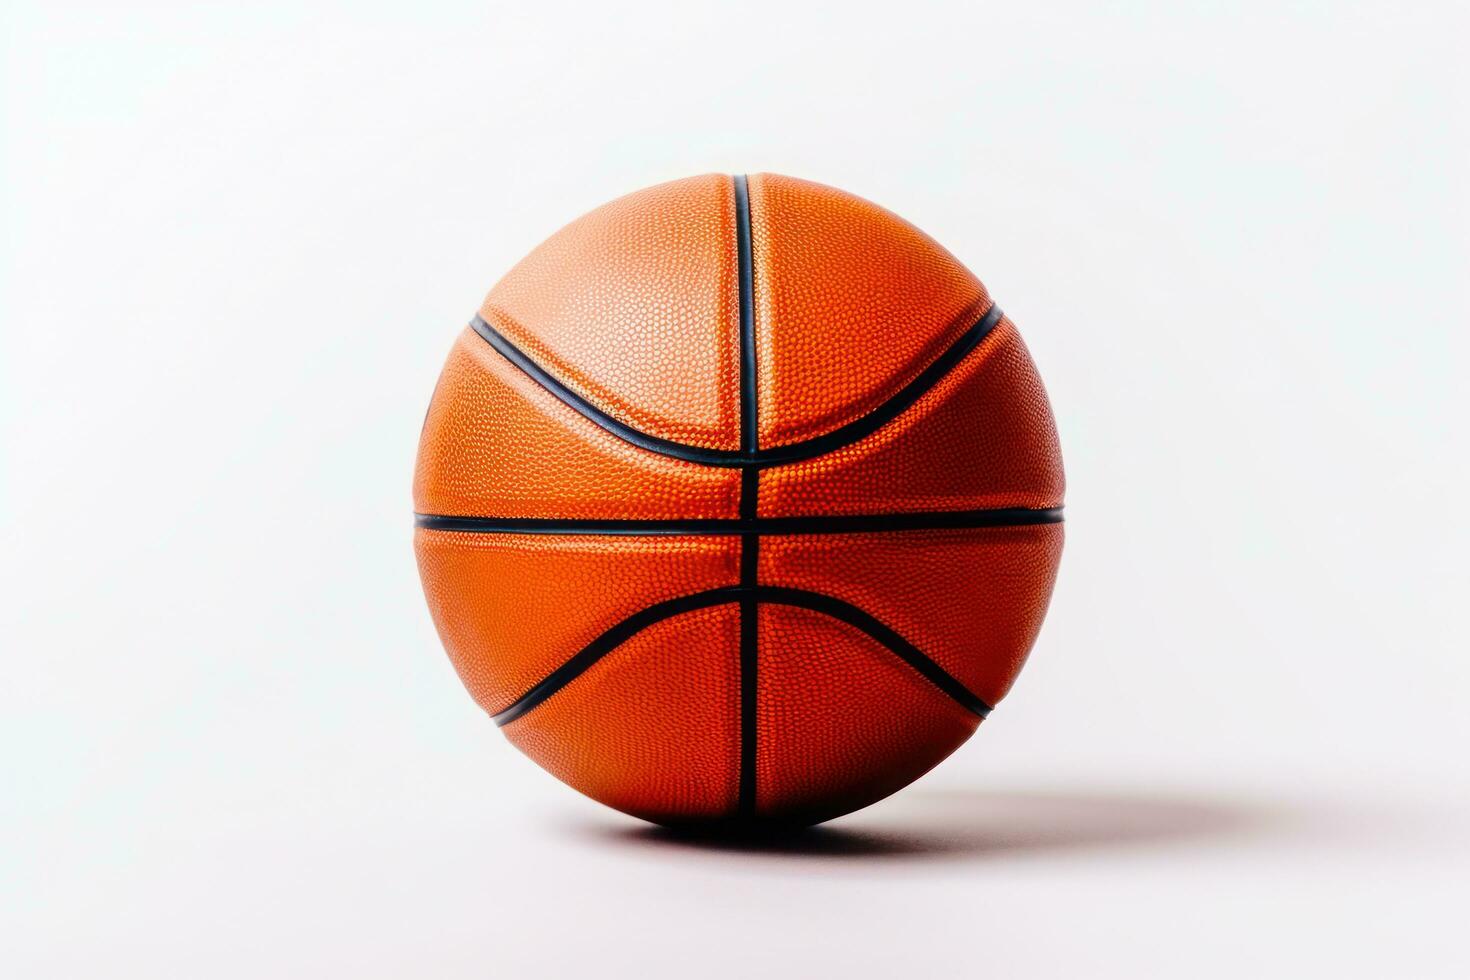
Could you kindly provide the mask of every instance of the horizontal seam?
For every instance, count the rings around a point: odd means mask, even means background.
[[[1026,526],[1063,523],[1063,507],[1039,509],[1004,508],[883,514],[737,518],[681,519],[574,519],[497,517],[415,514],[415,527],[430,530],[475,533],[632,536],[783,535],[863,533]]]

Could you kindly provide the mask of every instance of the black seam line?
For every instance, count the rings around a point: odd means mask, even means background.
[[[679,597],[648,606],[609,629],[527,691],[510,706],[491,716],[496,725],[503,726],[517,719],[543,702],[584,672],[604,656],[639,632],[661,621],[683,613],[738,600],[742,590],[735,588],[723,588]]]
[[[756,353],[754,311],[754,279],[750,204],[746,177],[742,175],[734,178],[736,212],[738,301],[740,333],[741,448],[743,456],[750,457],[757,453],[758,442],[756,386]]]
[[[757,769],[757,722],[759,651],[759,604],[754,593],[754,577],[752,573],[748,585],[743,585],[740,601],[740,644],[739,657],[740,679],[740,753],[739,772],[735,807],[737,814],[748,815],[755,811]],[[743,547],[752,554],[751,565],[758,542],[756,537],[744,539]],[[746,577],[742,574],[742,582],[746,582]]]
[[[805,608],[845,622],[866,634],[903,660],[963,707],[982,718],[991,713],[992,707],[969,691],[967,687],[898,633],[860,608],[826,594],[784,587],[762,586],[755,590],[761,601]]]
[[[851,625],[888,649],[963,707],[983,719],[994,709],[901,635],[861,609],[835,597],[805,590],[773,586],[740,587],[735,585],[682,596],[649,606],[612,627],[534,686],[504,710],[490,716],[498,727],[515,721],[554,695],[618,646],[650,626],[682,613],[742,601],[793,606],[821,613]]]
[[[752,591],[758,583],[759,534],[743,533],[740,542],[740,584],[743,590],[739,608],[740,734],[736,814],[748,816],[755,812],[757,785],[757,718],[759,654],[759,606]],[[738,311],[740,326],[740,400],[741,450],[748,458],[757,454],[759,447],[754,292],[754,268],[748,179],[743,175],[734,177],[736,216]],[[759,468],[748,462],[741,467],[739,514],[742,522],[752,522],[758,517]]]
[[[475,517],[415,514],[415,527],[431,530],[482,533],[633,536],[784,535],[891,532],[918,530],[983,528],[1063,523],[1063,507],[1043,509],[1009,508],[864,515],[846,515],[720,519],[650,520],[624,519],[605,520]]]
[[[866,437],[897,417],[937,383],[992,332],[1004,314],[995,304],[988,311],[910,382],[870,412],[826,434],[798,442],[762,449],[733,451],[694,446],[653,436],[614,418],[565,385],[511,343],[492,325],[477,314],[468,325],[499,353],[562,402],[613,435],[651,452],[715,467],[767,467],[789,463],[828,453]]]

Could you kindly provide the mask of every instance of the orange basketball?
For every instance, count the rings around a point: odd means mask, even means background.
[[[961,745],[1008,690],[1040,629],[1062,549],[1063,466],[1047,396],[1019,334],[979,281],[944,248],[890,212],[834,188],[765,173],[747,178],[711,174],[655,186],[604,205],[551,236],[497,283],[450,353],[423,428],[415,478],[416,552],[429,607],[448,653],[470,693],[518,748],[564,782],[609,806],[655,822],[814,823],[866,806],[913,781]]]

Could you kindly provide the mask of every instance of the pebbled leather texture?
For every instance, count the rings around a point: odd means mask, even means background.
[[[869,804],[917,778],[959,746],[1010,688],[1041,628],[1063,545],[1060,524],[799,534],[762,531],[759,518],[1061,507],[1064,489],[1061,453],[1045,390],[1014,323],[1007,317],[891,421],[851,442],[781,465],[678,459],[678,447],[635,445],[562,401],[470,329],[455,342],[425,419],[414,483],[415,510],[445,517],[536,518],[564,527],[489,532],[417,528],[414,540],[426,597],[441,639],[468,690],[516,746],[563,781],[605,804],[654,822],[817,822]],[[833,188],[772,174],[748,178],[749,261],[739,251],[741,199],[731,176],[708,175],[649,188],[593,211],[555,234],[495,285],[479,314],[538,368],[615,421],[660,440],[724,453],[776,448],[830,433],[873,412],[933,364],[991,308],[986,288],[943,248],[889,211]],[[754,518],[750,523],[703,532],[609,531],[607,522]],[[742,310],[752,317],[755,425],[742,431]],[[836,607],[804,608],[795,595],[831,597],[871,618],[866,630]],[[907,644],[932,666],[929,676],[884,643]],[[751,302],[741,301],[742,273],[748,274]]]
[[[779,175],[762,174],[750,177],[753,248],[756,256],[755,283],[760,445],[781,445],[824,434],[876,407],[910,380],[985,312],[991,302],[985,287],[949,253],[921,231],[883,208],[834,188]]]
[[[734,197],[729,177],[704,175],[641,190],[597,209],[557,232],[515,266],[489,293],[479,312],[522,350],[595,405],[628,424],[659,437],[713,448],[736,449],[739,441],[736,381],[739,354]]]
[[[737,607],[726,605],[683,614],[656,624],[631,638],[546,702],[502,729],[512,743],[558,778],[603,804],[655,822],[674,823],[732,812],[736,802],[740,721],[738,660],[730,655],[740,631]]]
[[[1045,391],[1021,339],[1008,318],[1004,318],[991,335],[940,382],[899,417],[866,438],[826,454],[762,472],[760,511],[763,516],[806,514],[847,514],[1016,507],[1043,508],[1060,506],[1064,489],[1060,450]]]
[[[971,735],[980,721],[895,658],[888,650],[848,625],[808,610],[771,604],[761,606],[759,615],[760,649],[757,708],[758,746],[756,809],[761,816],[803,823],[817,822],[863,807],[900,789],[935,766]]]
[[[759,579],[764,584],[804,589],[836,597],[866,611],[908,639],[984,701],[993,706],[1005,696],[1023,664],[1040,629],[1050,597],[1063,542],[1063,524],[830,535],[773,536],[761,542]]]
[[[568,658],[612,626],[656,602],[738,583],[739,539],[727,536],[677,537],[620,537],[569,535],[480,534],[417,529],[416,548],[420,570],[437,628],[451,659],[472,696],[489,713],[501,712]]]
[[[671,518],[734,517],[738,510],[740,476],[736,470],[703,466],[634,448],[569,408],[509,363],[472,331],[465,329],[452,350],[431,403],[421,438],[415,482],[415,507],[418,512],[457,515],[585,518]]]

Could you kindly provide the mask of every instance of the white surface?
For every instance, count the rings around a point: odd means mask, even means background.
[[[1172,4],[877,6],[574,4],[190,5],[20,3],[5,8],[3,376],[0,970],[12,977],[895,976],[1466,976],[1467,824],[1466,461],[1470,113],[1461,4]],[[916,787],[782,851],[719,850],[669,841],[564,789],[510,749],[460,689],[434,636],[411,563],[408,485],[421,416],[449,342],[501,271],[560,224],[618,193],[691,172],[765,169],[820,179],[880,201],[929,230],[979,273],[1025,332],[1055,401],[1070,474],[1068,548],[1050,620],[1020,685],[973,742]]]

